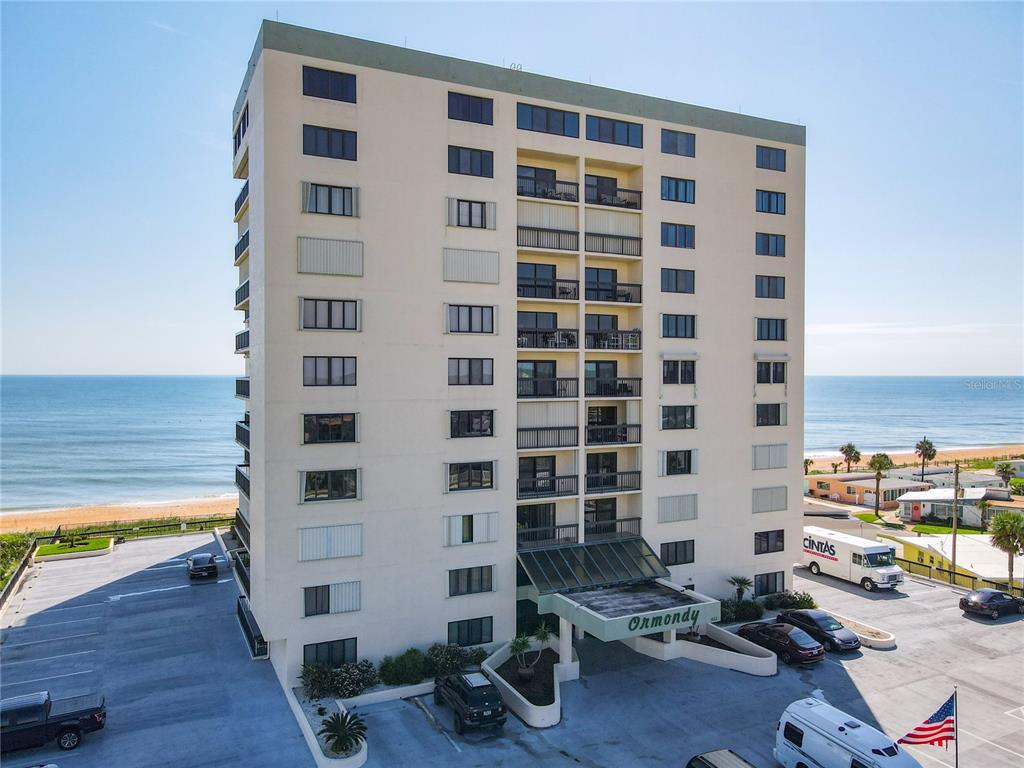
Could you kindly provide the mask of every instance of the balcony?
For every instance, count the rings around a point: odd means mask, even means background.
[[[519,298],[528,299],[550,299],[574,301],[579,299],[579,280],[552,279],[524,279],[520,278],[517,283],[517,294]]]
[[[234,531],[236,536],[246,549],[250,549],[250,542],[251,534],[249,525],[239,510],[236,509],[236,514],[233,526]]]
[[[248,399],[250,395],[250,380],[247,378],[237,378],[235,381],[235,394],[236,398]]]
[[[588,184],[585,189],[585,200],[587,204],[607,206],[636,210],[641,209],[642,191],[622,188],[599,188]]]
[[[617,424],[615,425],[587,425],[586,430],[586,445],[608,445],[641,443],[641,424]]]
[[[621,472],[608,472],[585,475],[585,494],[599,494],[616,493],[640,490],[641,480],[641,472],[637,470]]]
[[[235,354],[243,354],[248,353],[250,341],[250,330],[243,330],[235,334]]]
[[[578,183],[558,180],[552,182],[531,177],[517,176],[517,195],[519,196],[576,203],[578,199]]]
[[[247,230],[239,239],[236,244],[234,251],[234,262],[236,266],[248,253],[250,236],[249,234],[249,230]]]
[[[641,397],[641,377],[629,377],[627,378],[585,378],[585,397],[603,397],[607,398],[626,397]]]
[[[236,465],[235,470],[235,486],[248,498],[250,495],[250,479],[248,475],[249,468],[248,465]]]
[[[640,304],[641,300],[641,285],[628,283],[587,283],[585,289],[585,297],[587,301],[593,301]]]
[[[523,349],[578,349],[578,329],[518,329],[517,347]]]
[[[238,444],[244,448],[248,449],[250,446],[250,425],[248,421],[237,421],[235,424],[235,439]]]
[[[574,447],[578,446],[578,427],[533,427],[517,428],[517,448],[526,450],[535,449]]]
[[[250,281],[247,279],[235,290],[235,309],[238,310],[244,309],[248,307],[250,287]]]
[[[633,330],[594,331],[585,333],[585,341],[586,349],[601,350],[620,350],[635,351],[641,349],[641,332],[638,328]]]
[[[641,526],[641,517],[632,517],[603,521],[590,520],[585,522],[584,529],[585,538],[587,542],[626,537],[640,536]]]
[[[585,250],[589,253],[597,253],[633,257],[640,257],[642,238],[634,236],[616,235],[586,232],[585,237]]]
[[[239,219],[243,210],[248,205],[249,186],[249,182],[247,179],[237,196],[234,205],[234,217],[236,222]]]
[[[555,250],[578,251],[579,245],[579,235],[578,231],[550,229],[527,226],[517,226],[517,243],[519,247],[528,248],[538,248]]]
[[[269,654],[269,646],[263,637],[249,605],[248,597],[239,595],[236,607],[236,613],[240,625],[249,647],[252,658],[267,658]]]
[[[525,549],[578,543],[578,524],[570,524],[533,528],[521,528],[517,530],[517,549]]]
[[[578,380],[575,376],[543,379],[531,378],[523,378],[517,379],[517,397],[522,399],[531,398],[546,398],[550,399],[563,398],[578,398]]]
[[[578,494],[578,475],[569,475],[565,476],[517,478],[517,499],[533,499],[568,496],[572,496]]]
[[[246,596],[250,596],[250,580],[249,557],[248,552],[236,552],[232,560],[232,567],[241,585]]]

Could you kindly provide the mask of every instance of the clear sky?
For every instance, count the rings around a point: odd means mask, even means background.
[[[807,125],[807,372],[811,374],[1020,374],[1024,368],[1021,333],[1024,292],[1022,213],[1022,4],[540,4],[72,4],[2,3],[2,365],[5,373],[237,373],[242,364],[230,351],[242,317],[230,307],[238,278],[230,260],[236,232],[230,214],[239,183],[231,177],[231,110],[263,17],[499,65],[517,62],[525,70]]]

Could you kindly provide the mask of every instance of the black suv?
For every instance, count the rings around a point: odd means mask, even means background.
[[[454,711],[454,730],[461,734],[465,729],[495,725],[499,727],[503,726],[507,718],[507,711],[498,689],[480,672],[467,672],[435,678],[434,703],[440,705],[447,703]]]
[[[959,600],[959,608],[966,613],[973,613],[988,616],[993,619],[998,619],[1001,615],[1009,613],[1024,613],[1024,598],[1017,598],[1005,592],[993,589],[987,588],[973,591]]]
[[[194,579],[198,577],[218,576],[218,568],[215,556],[209,553],[198,553],[187,558],[188,575],[190,579]]]
[[[824,611],[812,609],[784,610],[778,614],[778,621],[787,623],[802,629],[813,638],[822,643],[827,650],[835,652],[840,651],[853,651],[859,649],[861,644],[856,634],[843,626],[840,622]]]

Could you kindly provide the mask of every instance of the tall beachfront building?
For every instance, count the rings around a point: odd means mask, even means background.
[[[279,676],[289,681],[305,662],[341,663],[446,642],[473,645],[503,642],[546,613],[563,632],[572,625],[606,639],[646,633],[683,615],[670,611],[654,625],[653,612],[693,589],[710,620],[732,576],[747,576],[758,596],[787,588],[801,547],[805,138],[803,127],[264,21],[233,110],[233,173],[244,183],[235,205],[239,283],[234,302],[245,318],[234,345],[247,367],[235,390],[247,411],[235,430],[244,455],[235,475],[240,494],[238,533],[250,555],[237,566],[248,595],[239,605],[244,627],[265,639]],[[610,609],[595,598],[641,594],[649,587],[653,603]],[[601,622],[628,615],[634,627],[604,631]]]

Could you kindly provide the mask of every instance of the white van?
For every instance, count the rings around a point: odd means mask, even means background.
[[[920,763],[883,733],[822,701],[814,698],[806,698],[794,702],[787,707],[777,727],[776,744],[772,754],[784,768],[921,768]]]
[[[861,585],[867,592],[877,589],[893,589],[904,582],[904,572],[895,563],[895,549],[883,543],[814,526],[805,526],[804,530],[803,547],[803,564],[814,574],[823,573]]]

